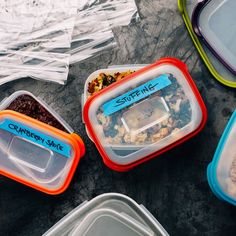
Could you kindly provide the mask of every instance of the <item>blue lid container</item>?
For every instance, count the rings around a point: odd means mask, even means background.
[[[235,111],[230,119],[217,147],[214,157],[212,161],[208,166],[207,171],[207,176],[209,184],[214,194],[220,199],[228,202],[236,206],[236,109]]]

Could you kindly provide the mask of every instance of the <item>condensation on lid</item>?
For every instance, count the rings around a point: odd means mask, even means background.
[[[231,120],[228,125],[224,134],[221,143],[219,154],[219,156],[215,157],[219,160],[216,164],[217,180],[223,191],[226,195],[231,196],[235,201],[236,199],[236,150],[235,146],[236,134],[236,112],[235,112],[231,119]]]
[[[127,215],[122,213],[118,213],[115,211],[108,209],[100,209],[94,211],[85,217],[81,223],[68,235],[75,236],[79,235],[84,236],[111,236],[109,235],[115,236],[119,236],[123,235],[130,236],[152,236],[155,234],[151,230],[138,222]]]
[[[236,46],[235,42],[236,32],[236,16],[235,12],[236,6],[236,0],[209,0],[211,1],[206,1],[206,3],[199,13],[198,19],[193,19],[198,25],[200,31],[203,37],[213,50],[218,56],[221,61],[227,65],[235,75],[236,73]]]
[[[126,83],[123,83],[119,86],[114,86],[90,100],[88,111],[89,120],[85,123],[91,125],[91,129],[95,131],[97,138],[110,160],[119,165],[125,165],[139,160],[169,145],[191,133],[198,128],[202,121],[203,115],[197,99],[183,72],[178,67],[173,64],[164,63],[141,73],[135,76]]]
[[[0,168],[1,172],[7,173],[12,176],[16,176],[16,178],[22,179],[34,185],[42,186],[47,189],[53,190],[59,188],[65,180],[76,155],[74,145],[68,140],[69,134],[63,134],[64,132],[47,129],[48,126],[41,123],[16,112],[10,111],[0,111]]]

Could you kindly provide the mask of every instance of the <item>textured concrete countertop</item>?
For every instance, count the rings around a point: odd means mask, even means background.
[[[177,7],[177,0],[138,0],[137,2],[142,20],[129,27],[118,27],[114,30],[119,47],[105,52],[95,58],[87,60],[82,63],[76,64],[71,67],[70,74],[67,85],[63,86],[51,83],[42,82],[31,79],[24,79],[9,83],[0,87],[0,100],[18,90],[26,89],[45,100],[50,105],[82,136],[86,144],[87,151],[85,156],[80,163],[70,186],[66,192],[59,196],[48,196],[1,176],[0,177],[0,235],[41,235],[65,215],[85,200],[89,200],[99,194],[107,192],[117,192],[126,194],[147,207],[171,235],[236,235],[236,208],[217,199],[211,192],[206,179],[206,169],[208,164],[212,159],[217,144],[227,122],[236,105],[236,95],[235,90],[230,89],[218,83],[210,74],[200,58],[189,36]],[[187,64],[190,72],[200,91],[209,111],[209,117],[205,129],[196,137],[177,148],[146,163],[127,173],[119,173],[112,171],[105,166],[97,150],[86,134],[81,117],[80,99],[84,83],[89,74],[98,69],[117,64],[150,63],[164,56],[171,56],[179,58]]]

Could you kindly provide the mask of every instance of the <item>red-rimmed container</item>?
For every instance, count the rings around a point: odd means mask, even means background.
[[[155,63],[144,68],[134,73],[102,90],[89,98],[85,104],[83,112],[84,121],[91,137],[99,151],[105,164],[111,169],[119,171],[126,171],[180,144],[200,132],[206,123],[207,113],[204,103],[187,69],[186,65],[177,59],[171,58],[163,58]]]

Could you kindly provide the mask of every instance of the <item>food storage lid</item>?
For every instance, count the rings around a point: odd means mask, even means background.
[[[81,224],[88,215],[90,215],[99,210],[109,210],[117,214],[121,217],[125,216],[134,223],[142,225],[141,227],[146,229],[149,232],[153,232],[153,235],[158,236],[167,236],[169,235],[166,231],[161,225],[154,217],[143,205],[139,205],[132,199],[125,195],[116,193],[106,193],[101,195],[100,195],[89,201],[86,201],[72,211],[63,218],[58,222],[44,234],[44,236],[69,235]],[[124,235],[123,233],[119,235]]]
[[[217,196],[221,199],[225,200],[235,205],[236,205],[236,150],[235,146],[236,132],[236,110],[232,116],[221,138],[214,156],[213,160],[208,167],[207,176],[208,174],[208,181],[211,188],[215,194]]]
[[[178,6],[181,13],[184,21],[186,25],[188,31],[197,49],[204,62],[211,73],[214,77],[216,79],[223,84],[230,87],[236,88],[236,76],[222,64],[219,60],[203,42],[202,38],[197,36],[194,31],[191,22],[192,14],[196,6],[198,5],[199,1],[197,0],[178,0]]]
[[[193,13],[192,20],[193,27],[196,34],[202,38],[206,44],[210,49],[229,70],[236,75],[236,46],[235,42],[236,30],[236,16],[235,12],[236,6],[236,0],[203,0],[198,3]]]
[[[127,215],[123,213],[118,213],[115,211],[108,209],[100,209],[94,211],[86,216],[82,222],[68,235],[73,236],[79,235],[84,236],[110,236],[108,235],[117,236],[123,235],[130,236],[152,236],[155,234],[151,230],[144,226],[140,223]]]
[[[127,170],[179,144],[194,135],[202,129],[206,120],[206,109],[199,93],[186,68],[185,64],[176,59],[170,58],[165,58],[132,74],[124,79],[113,84],[92,96],[86,102],[83,113],[86,125],[91,136],[103,158],[104,162],[111,168],[120,171]]]
[[[24,184],[49,194],[58,194],[64,191],[68,186],[78,163],[85,150],[84,145],[80,137],[74,134],[69,134],[39,121],[14,111],[5,110],[0,112],[0,173]]]

